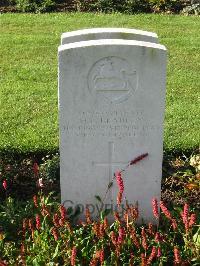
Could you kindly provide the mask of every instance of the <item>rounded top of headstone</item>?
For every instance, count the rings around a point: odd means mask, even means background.
[[[149,42],[158,43],[158,37],[156,33],[140,30],[136,29],[122,28],[93,28],[89,29],[85,29],[68,32],[62,34],[61,39],[61,44],[65,44],[75,42],[92,40],[105,39],[117,39],[134,40],[145,41]]]
[[[65,44],[66,45],[61,45],[58,47],[58,51],[59,53],[69,49],[74,49],[83,47],[96,46],[112,46],[118,45],[131,46],[148,47],[153,49],[157,49],[165,51],[167,50],[165,46],[160,44],[142,41],[132,40],[114,39],[98,39],[100,40],[95,40],[83,41]]]

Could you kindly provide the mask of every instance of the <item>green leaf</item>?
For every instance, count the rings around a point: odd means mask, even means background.
[[[95,194],[95,198],[100,202],[102,202],[102,200],[100,196],[96,195]]]
[[[103,219],[110,214],[112,210],[110,209],[106,209],[102,212],[101,213],[101,219]]]
[[[196,244],[196,245],[200,247],[200,233],[199,235],[200,231],[200,229],[199,227],[196,233],[193,237],[193,239]]]
[[[41,265],[38,261],[36,257],[32,262],[33,264],[33,266],[40,266]]]
[[[57,257],[59,250],[59,243],[58,243],[55,250],[53,257],[53,259]]]

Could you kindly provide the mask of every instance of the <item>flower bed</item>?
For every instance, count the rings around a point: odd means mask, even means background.
[[[200,245],[199,228],[199,208],[194,204],[189,204],[188,198],[181,198],[180,191],[176,191],[176,197],[183,200],[170,202],[166,205],[162,199],[158,204],[157,199],[152,199],[152,212],[158,224],[154,225],[150,223],[140,225],[136,224],[140,215],[137,206],[126,204],[126,208],[120,213],[120,208],[113,213],[114,222],[109,225],[106,212],[101,212],[96,220],[92,219],[89,208],[86,208],[84,218],[81,222],[78,217],[78,212],[72,214],[70,210],[59,204],[59,190],[58,177],[59,157],[56,155],[42,159],[39,164],[30,159],[23,160],[12,164],[8,159],[1,160],[2,203],[0,207],[0,251],[1,265],[174,265],[199,265],[199,249]],[[198,189],[194,186],[199,186],[199,155],[193,155],[184,159],[179,157],[170,160],[164,164],[165,174],[169,173],[182,179],[185,173],[185,180],[184,185],[189,195]],[[123,170],[115,174],[115,181],[119,186],[118,205],[122,199],[119,195],[124,193]],[[163,185],[169,185],[169,178],[164,177]],[[144,158],[138,157],[129,164],[130,165]],[[166,192],[168,188],[162,187],[162,197]],[[24,193],[22,202],[21,195],[24,190],[31,193]],[[57,193],[50,192],[57,189]],[[25,182],[23,189],[20,187]],[[102,200],[97,196],[98,201]],[[171,184],[173,188],[173,178]]]

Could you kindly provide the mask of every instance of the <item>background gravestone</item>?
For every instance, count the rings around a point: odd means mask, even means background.
[[[118,28],[94,28],[90,29],[86,29],[69,32],[63,33],[61,37],[61,45],[66,44],[74,42],[84,41],[102,39],[121,39],[134,40],[151,42],[158,43],[158,38],[157,34],[150,32],[139,30],[134,29]]]
[[[100,40],[75,43],[59,46],[59,102],[60,124],[61,186],[62,203],[67,207],[74,207],[78,204],[85,206],[90,203],[91,212],[94,205],[95,212],[94,217],[97,213],[95,194],[103,198],[108,185],[112,178],[115,171],[123,168],[131,160],[144,153],[149,153],[148,157],[134,166],[128,168],[123,175],[126,197],[129,202],[134,204],[138,201],[140,213],[140,217],[146,221],[153,221],[153,216],[151,208],[151,201],[153,197],[160,198],[163,133],[163,120],[165,105],[166,50],[164,46],[154,43],[129,40]],[[115,209],[118,189],[115,183],[104,201]]]

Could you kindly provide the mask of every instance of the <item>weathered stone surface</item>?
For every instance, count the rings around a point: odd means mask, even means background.
[[[125,196],[129,203],[134,203],[138,201],[141,218],[147,221],[154,221],[151,206],[152,197],[160,198],[163,133],[163,120],[165,105],[166,48],[160,44],[130,40],[122,40],[108,39],[67,44],[59,47],[59,103],[60,123],[61,191],[62,201],[66,207],[90,204],[90,210],[95,209],[94,217],[98,211],[95,195],[104,198],[107,187],[112,178],[115,171],[124,168],[130,160],[144,153],[149,153],[148,157],[127,169],[123,174],[125,189]],[[115,208],[118,189],[115,182],[105,199],[105,203],[110,204]]]
[[[157,34],[150,32],[139,30],[134,29],[118,28],[94,28],[90,29],[86,29],[69,32],[63,33],[61,39],[61,45],[75,42],[92,40],[105,39],[117,39],[134,40],[151,42],[158,43],[158,38]]]

